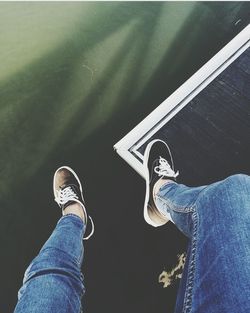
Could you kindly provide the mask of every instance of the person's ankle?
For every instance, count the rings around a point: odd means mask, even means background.
[[[84,223],[86,223],[86,217],[83,210],[82,206],[78,203],[77,202],[72,204],[71,204],[66,207],[63,211],[63,215],[72,214],[76,215],[81,218]]]

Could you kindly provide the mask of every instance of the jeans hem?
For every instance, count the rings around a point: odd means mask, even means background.
[[[67,218],[68,217],[73,217],[77,219],[77,221],[78,219],[80,223],[81,221],[81,224],[85,225],[85,224],[81,218],[77,215],[73,213],[69,213],[64,215],[59,219],[58,223],[59,222],[63,219]]]

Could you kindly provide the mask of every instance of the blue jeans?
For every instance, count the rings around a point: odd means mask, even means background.
[[[82,240],[85,229],[85,226],[80,218],[72,213],[64,216],[59,220],[55,229],[50,237],[42,248],[39,254],[31,263],[25,272],[23,284],[18,294],[18,301],[14,313],[72,313],[81,313],[81,299],[84,293],[83,277],[81,273],[81,266],[83,258],[83,244]]]
[[[178,293],[175,313],[182,313],[237,313],[243,313],[250,312],[250,176],[239,174],[231,176],[224,180],[207,186],[192,188],[174,183],[168,183],[161,187],[157,195],[156,204],[159,210],[165,215],[169,213],[173,221],[181,232],[189,238],[189,244],[186,262]]]
[[[207,186],[192,188],[174,183],[170,183],[162,186],[157,195],[156,204],[163,214],[169,213],[177,227],[190,239],[185,267],[177,298],[175,313],[242,313],[250,312],[250,240],[249,236],[250,218],[250,178],[245,175],[234,175],[220,182]],[[19,292],[19,299],[14,313],[40,313],[44,312],[63,313],[77,313],[81,311],[81,298],[84,292],[83,280],[80,269],[83,256],[83,250],[82,239],[85,227],[79,217],[72,214],[61,218],[51,236],[27,270],[24,277],[24,283]]]

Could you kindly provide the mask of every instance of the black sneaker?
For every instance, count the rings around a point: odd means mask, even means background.
[[[94,225],[92,220],[90,216],[88,216],[86,211],[84,198],[83,197],[82,186],[80,181],[77,175],[70,167],[66,166],[62,166],[55,171],[53,182],[53,188],[55,200],[58,204],[62,211],[68,206],[76,202],[80,204],[83,210],[83,212],[85,217],[86,225],[89,218],[91,222],[92,228],[90,234],[83,239],[89,239],[93,235],[94,229]]]
[[[146,186],[146,190],[144,208],[144,217],[147,223],[155,227],[157,227],[166,224],[169,220],[166,216],[162,215],[155,205],[153,197],[153,189],[156,182],[161,178],[168,179],[175,181],[180,172],[174,172],[174,166],[172,156],[170,150],[168,146],[163,140],[155,139],[148,144],[145,151],[143,164],[145,172]]]

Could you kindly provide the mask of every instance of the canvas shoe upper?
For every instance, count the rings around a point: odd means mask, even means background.
[[[94,230],[94,225],[91,217],[87,215],[84,198],[83,197],[82,186],[80,181],[77,175],[70,167],[66,166],[62,166],[55,171],[53,182],[53,188],[55,201],[57,202],[62,211],[68,206],[74,203],[79,203],[82,207],[85,218],[87,224],[88,218],[91,222],[91,230],[90,234],[86,237],[84,237],[85,240],[90,238],[93,234]]]
[[[143,164],[145,173],[146,185],[146,190],[144,206],[144,217],[147,223],[155,227],[157,227],[166,224],[169,220],[169,218],[161,213],[156,207],[153,197],[153,189],[156,182],[161,178],[176,181],[176,177],[178,176],[179,172],[175,172],[174,167],[173,159],[170,150],[168,146],[163,140],[155,139],[148,144],[145,151]]]

